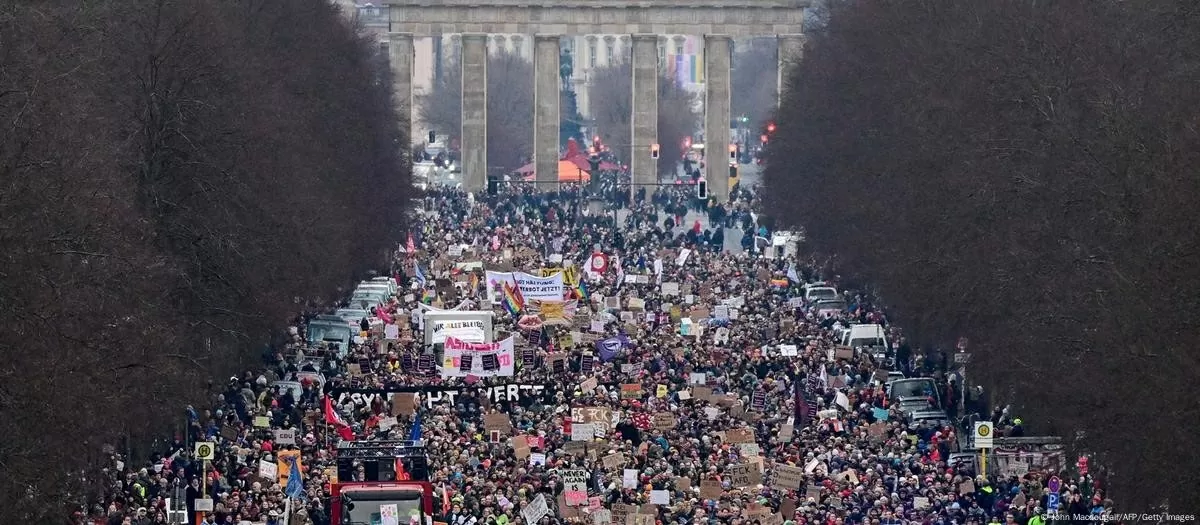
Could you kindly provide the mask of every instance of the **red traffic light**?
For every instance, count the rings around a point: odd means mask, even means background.
[[[770,122],[767,124],[767,128],[766,128],[768,133],[772,133],[776,131],[776,126],[774,122]]]
[[[764,134],[762,135],[760,135],[760,141],[763,143],[767,143],[768,141],[768,135]]]

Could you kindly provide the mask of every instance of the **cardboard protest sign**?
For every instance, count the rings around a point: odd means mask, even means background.
[[[655,414],[654,415],[652,421],[653,429],[663,431],[672,429],[677,426],[677,419],[672,413],[660,412]]]
[[[704,479],[706,480],[701,480],[700,487],[700,497],[706,499],[718,499],[723,495],[724,491],[722,488],[720,481]]]
[[[498,413],[484,414],[484,429],[490,431],[499,431],[504,432],[511,431],[512,427],[511,418],[506,414]]]
[[[746,463],[729,466],[726,470],[732,486],[740,488],[746,488],[761,483],[761,472],[752,464]]]
[[[396,416],[403,415],[410,416],[414,414],[416,409],[416,393],[395,393],[392,397],[391,415]]]
[[[726,442],[731,443],[755,443],[755,438],[754,433],[751,429],[739,428],[726,431]]]
[[[821,500],[822,487],[818,485],[810,485],[806,487],[805,495],[806,499],[810,498],[820,502]]]
[[[571,407],[571,417],[573,422],[589,424],[593,425],[594,431],[596,436],[605,436],[610,433],[613,426],[612,419],[612,409],[607,407]]]
[[[515,454],[518,459],[524,459],[530,456],[531,451],[531,447],[526,436],[515,436],[512,441]]]
[[[780,514],[784,520],[790,520],[794,519],[795,511],[796,513],[797,504],[796,500],[791,498],[786,498],[781,502],[780,509]]]
[[[792,440],[794,433],[794,424],[786,424],[782,425],[778,434],[778,438],[780,442],[788,442]]]
[[[625,454],[617,452],[619,453],[608,454],[602,458],[602,465],[609,470],[614,470],[624,465],[626,461]]]
[[[772,468],[774,473],[772,487],[782,489],[799,490],[804,480],[804,473],[802,468],[779,463],[774,463]]]

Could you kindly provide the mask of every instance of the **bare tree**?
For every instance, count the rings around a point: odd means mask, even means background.
[[[595,69],[592,73],[591,98],[589,108],[601,138],[625,161],[630,158],[632,101],[632,73],[629,63]],[[673,173],[683,153],[683,138],[692,136],[700,126],[700,114],[697,110],[698,97],[664,76],[659,76],[658,97],[658,133],[660,145],[660,157],[658,163],[658,172],[664,174]]]
[[[373,62],[371,48],[326,1],[299,0],[277,10],[269,0],[236,3],[165,1],[148,5],[66,2],[49,11],[30,4],[13,4],[0,10],[0,214],[8,219],[0,231],[6,259],[0,278],[0,346],[8,365],[0,370],[0,523],[40,523],[60,520],[69,505],[89,496],[101,467],[113,467],[102,446],[124,441],[133,452],[167,432],[185,404],[203,399],[205,379],[241,369],[297,307],[294,297],[330,297],[351,278],[384,262],[379,255],[401,237],[403,203],[411,192],[407,162],[402,153],[409,130],[397,127],[389,92]]]
[[[746,116],[753,129],[759,129],[776,109],[777,99],[778,67],[776,38],[757,38],[743,46],[738,47],[733,59],[733,71],[731,76],[732,98],[732,113],[735,117]]]
[[[489,56],[487,68],[488,86],[488,164],[510,170],[522,166],[532,153],[533,128],[533,64],[517,54],[506,50]],[[429,93],[418,97],[416,103],[421,119],[441,134],[457,138],[461,129],[461,104],[462,82],[461,69],[456,63],[446,67],[440,83]]]
[[[885,0],[850,0],[831,4],[824,26],[812,33],[778,118],[780,130],[770,149],[766,177],[770,209],[785,223],[805,225],[815,249],[838,256],[838,271],[876,281],[900,318],[927,347],[946,346],[960,336],[969,336],[974,357],[969,373],[995,388],[1037,432],[1066,436],[1077,451],[1097,454],[1118,504],[1132,508],[1197,508],[1200,458],[1176,452],[1191,439],[1191,428],[1178,422],[1200,419],[1200,408],[1185,385],[1200,373],[1195,347],[1200,343],[1200,307],[1193,297],[1200,286],[1200,254],[1195,233],[1200,217],[1194,174],[1200,143],[1194,124],[1200,117],[1200,12],[1191,1],[1136,5],[1116,1],[903,3]],[[1170,472],[1170,483],[1146,483]]]

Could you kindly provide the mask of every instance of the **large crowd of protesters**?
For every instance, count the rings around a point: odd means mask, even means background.
[[[188,407],[191,427],[172,446],[144,462],[116,456],[108,499],[78,511],[75,522],[141,525],[198,521],[191,502],[208,492],[214,508],[202,516],[204,524],[284,523],[329,525],[335,444],[348,431],[356,440],[407,439],[417,424],[426,447],[441,520],[452,525],[525,523],[521,510],[541,495],[552,510],[537,523],[769,524],[1040,523],[1046,518],[1048,476],[1063,475],[1061,512],[1102,513],[1110,505],[1091,477],[1033,469],[1022,475],[980,475],[976,462],[950,462],[965,432],[950,422],[911,424],[884,392],[883,360],[912,377],[937,376],[942,407],[956,417],[958,389],[945,380],[947,361],[917,354],[870,296],[842,291],[845,309],[820,315],[803,297],[803,285],[823,277],[799,253],[767,257],[753,239],[771,234],[755,214],[753,193],[742,190],[729,205],[699,201],[691,186],[639,193],[624,210],[595,209],[579,187],[546,194],[515,186],[490,197],[446,189],[429,192],[409,243],[385,273],[397,280],[398,292],[361,325],[362,334],[346,352],[306,343],[305,322],[318,312],[304,312],[290,328],[291,343],[275,348],[263,367],[232,377],[213,388],[207,406]],[[417,365],[426,349],[412,312],[457,306],[466,301],[465,310],[495,310],[495,331],[515,337],[522,359],[512,377],[446,378]],[[594,279],[581,270],[575,326],[527,328],[516,325],[520,317],[487,299],[485,278],[475,268],[535,271],[568,263],[579,269],[598,250],[610,263]],[[493,402],[470,395],[398,415],[384,398],[329,395],[341,389],[466,385],[509,383],[547,385],[546,393],[527,402]],[[869,352],[837,352],[834,334],[852,323],[884,325],[890,343],[884,360]],[[302,484],[292,506],[286,504],[285,468],[265,477],[259,466],[299,452]],[[587,503],[565,505],[562,472],[573,468],[587,471]],[[499,438],[483,426],[485,414],[507,414],[511,427]],[[194,442],[216,442],[215,458],[206,464],[194,458]],[[743,232],[742,250],[726,249],[726,227]],[[570,427],[591,424],[595,438],[579,442]],[[619,349],[600,356],[596,340],[619,340]],[[295,446],[277,443],[278,430],[295,429]],[[169,498],[187,500],[188,513],[169,513]],[[384,344],[388,324],[403,325],[403,336]],[[341,413],[349,428],[333,428],[327,411]],[[299,381],[301,392],[282,392],[277,381]]]

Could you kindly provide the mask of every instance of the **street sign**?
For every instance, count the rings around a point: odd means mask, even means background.
[[[1047,486],[1049,491],[1056,494],[1060,492],[1061,484],[1061,479],[1057,476],[1053,476],[1048,480]]]
[[[1048,511],[1052,514],[1056,513],[1060,506],[1060,496],[1057,492],[1053,492],[1047,495],[1047,507]]]
[[[993,448],[994,427],[991,421],[981,421],[974,424],[974,443],[976,448],[983,449],[988,449]]]
[[[211,460],[215,459],[215,444],[212,442],[197,442],[195,446],[195,453],[196,459],[203,460]]]

